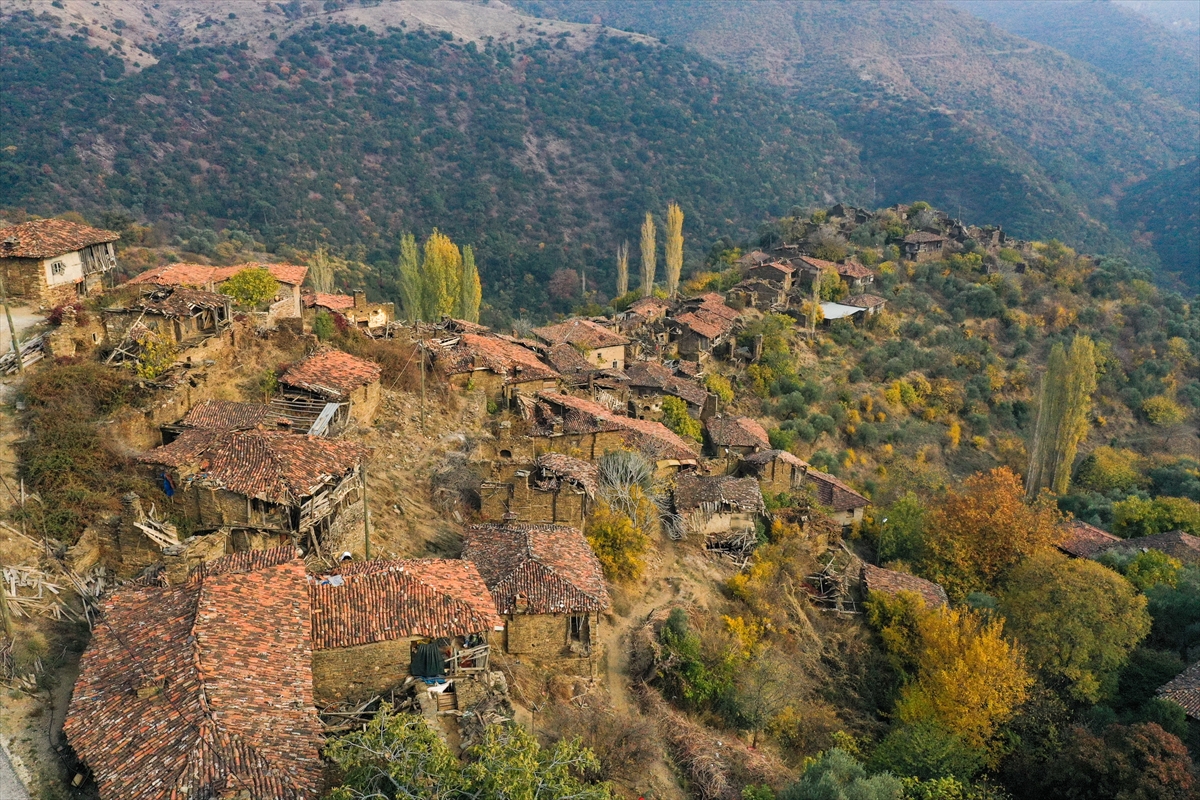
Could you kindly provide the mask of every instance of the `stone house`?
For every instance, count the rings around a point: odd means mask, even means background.
[[[1078,558],[1090,558],[1110,546],[1122,541],[1120,538],[1101,529],[1077,519],[1073,519],[1061,526],[1062,536],[1055,546],[1066,555]]]
[[[618,330],[625,333],[639,329],[647,325],[663,320],[672,306],[668,301],[655,297],[646,297],[636,301],[617,317]]]
[[[498,463],[494,477],[483,482],[480,489],[481,519],[493,521],[508,520],[541,523],[558,523],[582,527],[593,506],[599,486],[599,471],[594,464],[560,453],[545,453],[537,457],[533,466],[510,463]]]
[[[117,352],[117,357],[135,357],[141,346],[139,342],[151,335],[182,350],[196,346],[207,340],[221,335],[233,322],[232,298],[222,294],[178,286],[148,287],[134,300],[122,306],[106,308],[102,312],[106,347]]]
[[[796,491],[802,488],[809,464],[786,450],[770,449],[757,452],[746,456],[738,465],[738,474],[756,478],[763,493],[772,496]]]
[[[602,402],[627,402],[629,395],[629,378],[623,371],[614,369],[598,367],[587,360],[583,354],[572,345],[560,344],[545,348],[542,358],[551,367],[558,372],[562,385],[567,388],[585,390],[595,399]],[[545,386],[548,390],[554,386]]]
[[[633,449],[641,451],[654,461],[660,474],[670,474],[682,468],[695,467],[698,463],[697,449],[660,423],[623,416],[593,401],[565,394],[541,392],[532,408],[531,432],[535,453],[560,452],[594,461],[606,452],[616,449]]]
[[[155,481],[167,494],[173,507],[195,522],[198,529],[245,527],[291,536],[296,542],[307,542],[327,552],[361,549],[364,507],[364,471],[369,449],[354,443],[278,431],[201,429],[184,429],[172,442],[140,456],[137,461],[150,467]]]
[[[41,309],[49,309],[72,303],[103,287],[103,276],[117,266],[113,243],[121,237],[118,233],[58,219],[42,219],[0,228],[0,270],[8,297]]]
[[[775,260],[774,257],[760,250],[754,250],[739,257],[736,263],[743,271],[747,271],[771,262]]]
[[[427,672],[462,677],[488,669],[490,637],[504,628],[491,594],[473,562],[454,559],[347,561],[333,574],[310,577],[308,586],[311,614],[313,691],[316,703],[361,702],[401,686],[409,675],[428,677]],[[427,664],[421,659],[423,648],[431,648],[445,659],[441,663]]]
[[[287,319],[301,319],[303,310],[301,287],[308,270],[306,266],[283,264],[245,263],[224,267],[185,263],[175,263],[152,268],[127,281],[126,285],[182,286],[217,292],[223,284],[239,272],[248,269],[265,269],[279,282],[279,291],[266,312],[266,320]]]
[[[867,499],[834,476],[819,471],[809,466],[806,470],[804,478],[805,486],[813,488],[818,503],[831,509],[833,519],[845,528],[862,521],[865,507],[870,503]]]
[[[563,525],[516,524],[486,524],[469,526],[465,533],[462,559],[476,564],[505,622],[504,649],[510,654],[569,667],[569,661],[584,661],[590,674],[601,652],[600,637],[601,614],[609,608],[610,600],[601,566],[581,530]]]
[[[864,309],[865,315],[869,317],[874,315],[883,310],[887,303],[886,299],[877,295],[866,293],[860,293],[848,297],[842,302],[846,305],[857,307]]]
[[[252,800],[316,800],[324,791],[323,736],[312,693],[312,653],[307,576],[298,552],[291,547],[226,556],[199,567],[183,585],[125,584],[107,597],[82,659],[62,731],[95,778],[101,800],[160,800],[165,797],[248,798]]]
[[[695,381],[677,376],[672,369],[657,362],[638,362],[628,367],[625,374],[628,378],[630,414],[638,419],[658,421],[662,418],[662,400],[669,396],[679,398],[686,403],[689,415],[697,419],[706,419],[716,412],[715,397]]]
[[[466,333],[455,337],[432,341],[431,346],[435,367],[445,376],[452,387],[462,390],[473,387],[484,392],[489,400],[506,407],[511,405],[517,395],[534,395],[543,390],[556,388],[560,377],[559,373],[541,361],[533,350],[508,337]]]
[[[699,297],[685,301],[680,310],[670,321],[671,338],[676,341],[679,355],[687,360],[700,361],[707,357],[718,354],[732,347],[732,334],[742,313],[728,306],[723,296],[716,293],[708,293]]]
[[[903,239],[900,246],[902,258],[912,261],[921,261],[934,260],[940,258],[949,239],[941,235],[924,231],[918,231],[907,235]]]
[[[1183,708],[1187,717],[1194,722],[1200,721],[1200,660],[1186,669],[1170,681],[1156,690],[1157,696],[1175,703]]]
[[[750,267],[745,273],[747,279],[757,279],[780,286],[785,293],[791,290],[796,269],[791,265],[783,261],[773,260],[766,263]]]
[[[352,326],[371,332],[384,330],[395,319],[395,303],[368,303],[365,291],[357,290],[351,295],[324,293],[303,293],[302,298],[306,322],[311,326],[312,320],[321,311],[340,315]]]
[[[286,399],[307,400],[347,406],[348,417],[362,425],[370,425],[381,401],[380,368],[376,363],[355,357],[331,347],[321,347],[309,356],[287,369],[279,379],[282,396]]]
[[[772,311],[781,312],[786,310],[789,305],[789,295],[780,283],[770,282],[756,278],[742,281],[731,288],[728,293],[729,302],[740,303],[745,306],[765,311]]]
[[[1200,537],[1185,533],[1180,530],[1172,531],[1128,539],[1123,539],[1103,547],[1093,555],[1098,556],[1107,553],[1116,553],[1133,556],[1139,553],[1154,550],[1165,554],[1180,561],[1185,565],[1200,564]]]
[[[588,361],[598,366],[620,370],[624,370],[626,359],[626,346],[631,343],[628,338],[588,319],[571,319],[561,323],[534,329],[533,333],[542,341],[551,346],[563,344],[570,345],[578,349]]]
[[[704,476],[688,473],[677,476],[674,492],[675,511],[683,518],[687,532],[707,537],[722,537],[732,532],[755,531],[757,521],[766,517],[766,506],[758,483],[752,478],[739,478],[727,475],[717,476]]]
[[[770,449],[769,437],[762,425],[752,418],[737,416],[732,417],[716,416],[707,420],[706,429],[710,446],[714,457],[732,459],[736,460],[739,456],[746,456]]]
[[[875,273],[864,265],[851,259],[838,261],[835,268],[838,274],[848,285],[852,293],[860,293],[874,284],[875,278]]]
[[[944,589],[938,584],[913,575],[864,563],[861,568],[860,577],[864,594],[878,592],[893,597],[903,592],[919,595],[929,608],[949,605],[948,597]]]

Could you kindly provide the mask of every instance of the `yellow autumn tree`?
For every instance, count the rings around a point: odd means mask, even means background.
[[[682,229],[684,216],[680,206],[673,201],[668,207],[666,221],[665,260],[667,283],[666,291],[669,297],[675,297],[677,293],[683,264],[683,245],[684,241]]]
[[[459,299],[456,314],[458,318],[471,322],[478,322],[482,295],[481,283],[475,261],[472,247],[467,245],[462,248],[462,262],[461,275],[459,283]]]
[[[998,728],[1010,719],[1025,700],[1034,681],[1027,669],[1019,646],[1005,639],[1001,620],[985,621],[978,613],[966,608],[951,609],[940,607],[921,616],[917,623],[920,645],[916,678],[904,688],[896,707],[896,716],[904,723],[933,722],[959,735],[967,744],[982,750],[994,750]]]
[[[444,234],[435,228],[425,243],[422,267],[422,292],[424,312],[423,318],[427,320],[437,320],[454,313],[459,302],[461,275],[463,259],[458,247]]]
[[[586,527],[585,536],[601,565],[606,578],[611,581],[635,581],[641,574],[645,566],[645,554],[649,547],[650,539],[646,532],[636,525],[628,515],[612,509],[605,500],[598,500],[595,510]]]

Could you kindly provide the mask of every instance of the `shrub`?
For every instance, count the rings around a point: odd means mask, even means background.
[[[664,398],[662,403],[663,419],[663,424],[677,434],[683,437],[692,439],[698,442],[702,440],[702,428],[699,421],[690,416],[685,401],[677,397],[669,396]]]
[[[219,291],[233,298],[238,305],[244,308],[256,308],[274,299],[279,291],[279,283],[267,269],[256,267],[241,270],[220,286]]]
[[[1113,533],[1128,538],[1144,536],[1179,529],[1194,535],[1200,534],[1200,503],[1185,498],[1161,497],[1151,500],[1133,496],[1113,504]]]
[[[970,780],[984,768],[984,754],[964,742],[961,737],[934,722],[921,722],[895,727],[879,744],[868,764],[873,772],[887,771],[899,776],[914,777],[924,780],[947,778]]]
[[[705,387],[716,396],[723,403],[729,403],[733,401],[734,397],[734,392],[731,384],[728,378],[718,373],[710,373],[705,380]]]
[[[165,336],[155,332],[149,332],[137,340],[141,350],[135,363],[135,371],[139,377],[149,380],[153,380],[168,371],[174,364],[179,351],[178,346]]]
[[[1180,424],[1186,419],[1187,415],[1183,408],[1170,398],[1161,395],[1146,399],[1142,404],[1142,410],[1150,422],[1157,426],[1170,426]]]
[[[889,774],[882,774],[868,777],[863,766],[848,753],[838,748],[833,748],[825,753],[805,771],[801,779],[780,793],[779,800],[899,800],[903,795],[903,785],[900,780]]]
[[[631,581],[639,578],[645,566],[644,556],[649,547],[650,541],[646,533],[634,524],[630,517],[611,509],[604,500],[599,500],[585,530],[586,537],[602,567],[606,578],[611,581]]]
[[[1132,451],[1103,446],[1095,449],[1080,463],[1077,471],[1076,484],[1081,488],[1105,494],[1116,491],[1127,493],[1135,491],[1144,480],[1138,468],[1140,457]]]
[[[333,317],[329,312],[321,311],[315,317],[313,323],[313,332],[321,342],[326,342],[332,339],[337,331]]]

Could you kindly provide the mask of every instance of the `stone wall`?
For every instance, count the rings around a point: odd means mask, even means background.
[[[513,655],[523,656],[540,661],[579,658],[587,658],[589,649],[585,644],[569,640],[570,614],[530,614],[512,613],[506,617],[505,651]],[[592,643],[597,642],[600,622],[599,613],[588,613],[589,638]]]
[[[410,674],[412,637],[358,646],[318,650],[313,652],[312,662],[314,701],[318,707],[341,701],[356,702],[364,701],[401,685]]]
[[[377,381],[360,387],[353,392],[350,397],[351,411],[351,417],[359,424],[365,426],[371,425],[381,400],[381,383]]]

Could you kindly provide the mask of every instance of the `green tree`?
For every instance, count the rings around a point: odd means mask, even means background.
[[[1053,686],[1063,686],[1073,699],[1091,704],[1114,694],[1121,671],[1134,648],[1149,634],[1151,621],[1146,609],[1147,601],[1123,578],[1095,562],[1067,557],[1048,551],[1032,556],[1012,571],[1008,589],[1000,596],[1000,609],[1005,619],[1005,629],[1025,646],[1030,664]]]
[[[140,349],[135,365],[135,370],[138,376],[144,379],[151,380],[160,376],[169,370],[174,364],[179,352],[178,346],[169,338],[161,333],[150,331],[137,340]]]
[[[924,721],[913,724],[897,726],[881,741],[867,764],[873,772],[885,771],[903,777],[914,777],[924,780],[951,778],[968,782],[983,769],[985,753],[967,744],[959,735],[932,721]]]
[[[313,333],[318,337],[319,341],[326,342],[332,339],[336,333],[336,325],[333,316],[329,312],[321,311],[314,317],[313,324]]]
[[[1160,497],[1150,500],[1135,495],[1113,504],[1113,533],[1126,538],[1133,538],[1171,531],[1177,529],[1193,535],[1200,535],[1200,503],[1186,498],[1172,497]]]
[[[673,298],[677,295],[683,263],[683,253],[684,239],[682,229],[684,218],[683,212],[677,203],[671,202],[668,207],[666,220],[665,261],[667,284],[666,289],[668,296]]]
[[[807,768],[800,779],[780,793],[779,800],[904,800],[903,782],[889,774],[868,776],[863,766],[847,752],[839,748],[833,748],[825,753],[814,763]]]
[[[1182,566],[1180,561],[1159,550],[1145,550],[1135,555],[1122,569],[1122,573],[1137,589],[1144,592],[1158,585],[1164,585],[1172,588],[1176,586]]]
[[[848,288],[835,269],[829,268],[821,271],[818,281],[818,293],[822,301],[837,301],[845,298],[848,293]]]
[[[585,528],[586,537],[601,564],[606,578],[611,581],[631,581],[639,578],[645,566],[644,556],[649,547],[650,539],[628,516],[609,507],[608,503],[602,499],[597,502],[596,507]]]
[[[705,388],[716,396],[722,404],[727,404],[733,401],[735,396],[731,383],[727,377],[719,373],[711,372],[705,378]]]
[[[460,287],[458,307],[456,313],[458,318],[471,322],[478,322],[482,296],[481,282],[475,262],[472,246],[467,245],[462,248],[462,273],[459,283]]]
[[[1026,488],[1028,496],[1033,497],[1045,487],[1061,495],[1067,492],[1074,460],[1079,445],[1087,433],[1093,393],[1096,387],[1096,360],[1094,343],[1087,336],[1075,336],[1068,352],[1058,343],[1052,348],[1043,377],[1039,405]]]
[[[448,237],[435,228],[424,244],[423,259],[421,268],[424,320],[437,321],[444,317],[453,315],[459,302],[462,265],[462,255],[459,249]]]
[[[688,412],[687,403],[682,399],[672,396],[665,396],[662,402],[663,424],[678,435],[701,442],[702,430],[700,422],[692,417]]]
[[[1080,463],[1076,475],[1076,484],[1081,488],[1103,494],[1114,492],[1130,493],[1138,489],[1145,481],[1139,468],[1141,458],[1133,451],[1103,446],[1095,449]]]
[[[650,297],[653,293],[653,289],[656,270],[656,227],[651,214],[647,212],[641,230],[640,248],[641,252],[641,292],[643,297]]]
[[[279,294],[279,283],[267,269],[256,267],[241,270],[219,286],[220,292],[233,298],[238,305],[245,308],[256,308],[274,299]]]
[[[399,278],[398,282],[402,305],[405,315],[410,322],[425,319],[424,284],[419,261],[419,253],[414,236],[410,233],[401,236],[398,266]]]
[[[924,557],[924,535],[926,520],[925,504],[914,492],[908,492],[890,505],[870,527],[875,536],[878,562],[883,563],[897,560],[909,563],[920,563]]]
[[[1197,781],[1191,760],[1183,743],[1156,724],[1148,723],[1129,726],[1110,724],[1099,736],[1082,727],[1074,728],[1069,742],[1054,767],[1046,772],[1042,796],[1064,798],[1068,800],[1183,800],[1194,797]]]

